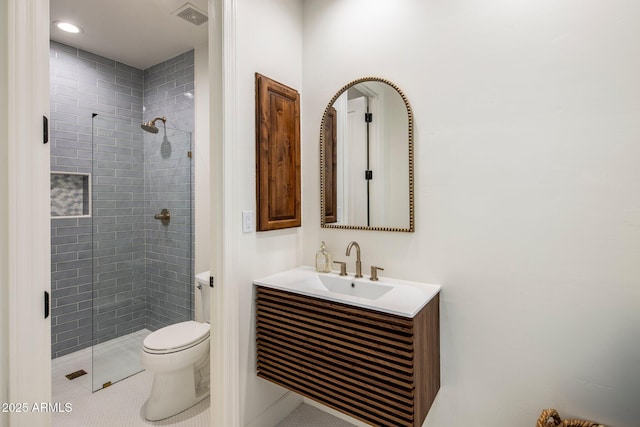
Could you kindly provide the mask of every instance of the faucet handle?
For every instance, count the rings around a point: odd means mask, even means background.
[[[380,270],[380,271],[384,271],[384,268],[379,267],[371,265],[371,275],[370,280],[373,281],[378,281],[377,271]]]
[[[347,275],[346,268],[346,262],[338,261],[333,261],[333,263],[338,264],[340,264],[340,271],[339,275],[341,276],[345,276]]]

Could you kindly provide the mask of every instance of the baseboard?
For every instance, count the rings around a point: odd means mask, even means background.
[[[281,422],[303,402],[302,397],[295,393],[291,392],[288,392],[250,423],[244,427],[274,427]]]
[[[370,425],[349,416],[343,413],[321,404],[311,399],[304,397],[302,402],[304,403],[317,408],[338,418],[345,421],[350,423],[357,427],[371,427]]]

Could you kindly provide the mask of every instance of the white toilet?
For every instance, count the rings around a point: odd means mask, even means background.
[[[167,326],[153,332],[144,339],[141,359],[142,365],[145,369],[154,373],[152,389],[146,404],[145,418],[151,422],[167,418],[179,413],[194,405],[209,395],[209,371],[210,313],[209,308],[210,300],[209,271],[196,275],[195,284],[195,321],[187,321]]]

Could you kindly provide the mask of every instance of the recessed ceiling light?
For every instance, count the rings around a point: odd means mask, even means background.
[[[60,29],[66,32],[73,33],[79,33],[83,31],[81,28],[73,24],[67,22],[59,21],[54,21],[53,24],[57,26]]]

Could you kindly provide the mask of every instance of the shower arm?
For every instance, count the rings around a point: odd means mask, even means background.
[[[159,120],[160,120],[164,123],[162,124],[166,124],[167,118],[163,116],[164,117],[157,117],[152,120],[149,122],[147,123],[153,126],[155,126],[155,122]]]

